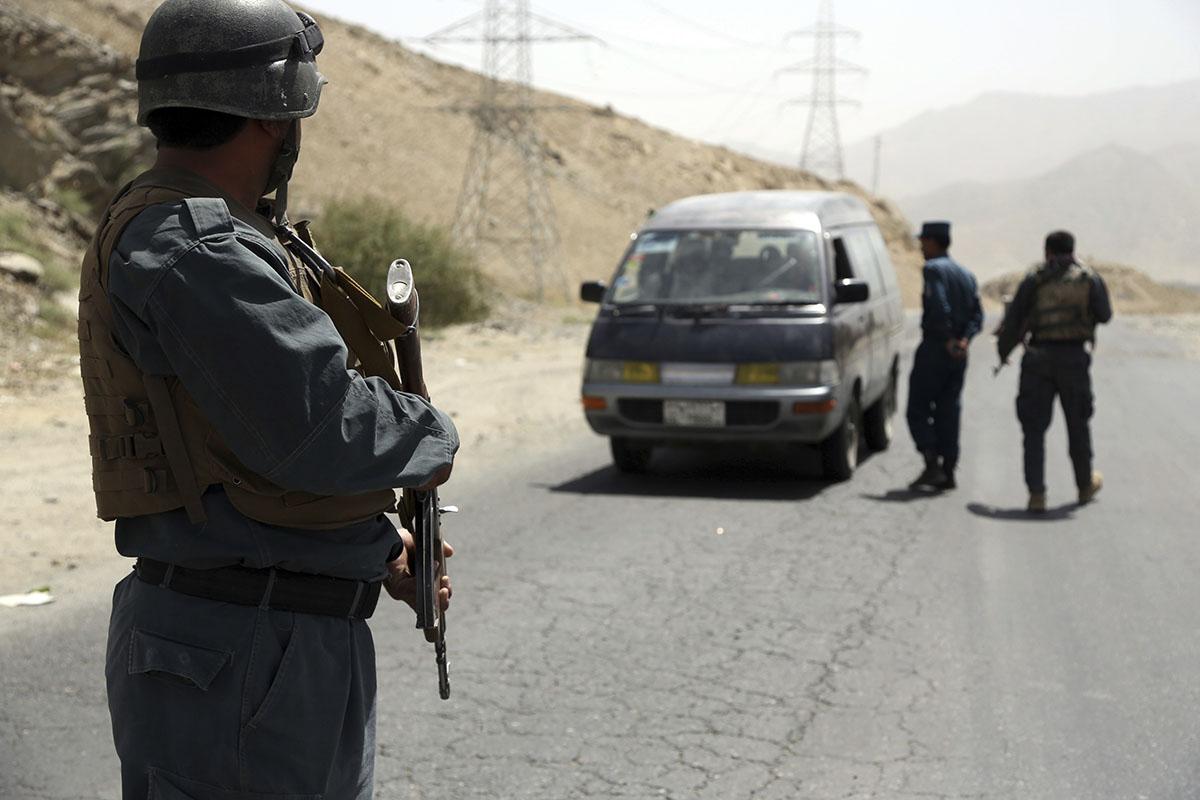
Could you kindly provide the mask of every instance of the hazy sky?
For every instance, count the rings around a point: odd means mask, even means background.
[[[854,141],[896,124],[920,112],[962,102],[984,91],[1001,90],[1047,94],[1083,94],[1142,84],[1157,84],[1200,78],[1200,0],[869,0],[838,0],[837,22],[861,31],[861,40],[845,43],[843,56],[869,70],[868,75],[845,78],[842,92],[861,101],[862,107],[840,111],[845,140]],[[604,43],[538,45],[533,55],[534,82],[537,86],[599,103],[693,137],[714,141],[750,141],[798,157],[805,109],[783,106],[787,98],[808,94],[811,77],[775,73],[809,54],[805,38],[784,42],[786,32],[812,24],[818,0],[545,0],[533,6],[538,13],[598,36]],[[414,41],[482,7],[478,0],[302,0],[308,8],[359,23],[447,61],[479,68],[482,45],[426,47]]]

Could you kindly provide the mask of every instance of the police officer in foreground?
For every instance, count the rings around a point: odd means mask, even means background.
[[[925,462],[924,470],[910,485],[910,489],[944,491],[956,488],[955,470],[958,464],[962,390],[964,386],[970,340],[981,331],[983,315],[975,277],[948,255],[951,238],[949,222],[926,222],[917,236],[926,261],[923,272],[924,286],[923,296],[922,341],[916,352],[910,379],[907,419],[913,439]]]
[[[1028,273],[1009,304],[998,334],[998,349],[1002,366],[1019,343],[1025,344],[1016,409],[1024,433],[1024,474],[1029,493],[1028,511],[1038,514],[1047,510],[1044,439],[1052,419],[1054,399],[1058,396],[1063,409],[1080,505],[1090,503],[1103,484],[1101,473],[1092,470],[1093,454],[1089,424],[1094,411],[1089,345],[1094,344],[1096,325],[1110,322],[1113,313],[1107,287],[1098,273],[1074,259],[1075,239],[1068,231],[1056,231],[1045,239],[1045,263]]]
[[[146,25],[138,61],[139,117],[159,141],[156,166],[120,191],[103,217],[82,268],[79,338],[98,516],[114,521],[117,550],[137,559],[134,572],[115,587],[106,667],[109,703],[125,798],[369,798],[374,756],[375,654],[367,624],[383,587],[395,598],[411,600],[415,590],[405,568],[407,542],[384,514],[395,506],[395,487],[433,487],[447,479],[459,442],[453,423],[425,400],[404,392],[381,343],[398,334],[350,279],[311,272],[281,244],[308,237],[306,226],[289,225],[285,190],[299,152],[301,119],[315,114],[324,82],[315,62],[324,42],[315,21],[277,0],[165,0]],[[444,607],[450,600],[447,580],[437,598]]]

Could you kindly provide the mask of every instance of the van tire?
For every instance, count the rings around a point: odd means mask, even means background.
[[[882,452],[888,450],[894,435],[894,419],[898,405],[898,382],[894,370],[889,379],[889,385],[883,396],[865,412],[863,429],[865,442],[872,451]]]
[[[852,396],[842,422],[834,433],[821,444],[823,466],[825,475],[828,479],[839,482],[849,480],[852,476],[858,464],[860,450],[862,443],[862,414],[857,396]]]
[[[653,454],[653,446],[630,439],[618,437],[610,437],[610,448],[614,464],[618,471],[629,474],[641,474],[646,472]]]

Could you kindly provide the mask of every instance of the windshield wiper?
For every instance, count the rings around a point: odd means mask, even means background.
[[[613,313],[618,316],[655,314],[661,317],[663,310],[663,304],[649,303],[633,303],[615,304],[613,307]]]
[[[777,301],[760,301],[740,303],[733,304],[734,307],[739,308],[753,309],[758,308],[774,308],[796,306],[810,306],[822,304],[820,300],[779,300]]]
[[[667,304],[664,309],[674,316],[685,317],[701,317],[728,312],[732,306],[728,303],[707,303],[685,304]]]

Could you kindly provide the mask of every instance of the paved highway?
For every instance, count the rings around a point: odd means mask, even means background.
[[[915,498],[901,489],[919,468],[903,426],[893,450],[870,458],[850,484],[817,481],[814,458],[731,452],[677,452],[658,460],[648,478],[624,478],[610,469],[605,444],[580,428],[539,453],[523,453],[444,492],[465,510],[446,524],[461,553],[452,563],[457,590],[448,632],[454,696],[438,701],[432,654],[394,606],[374,619],[380,666],[378,798],[764,798],[862,798],[1179,799],[1200,797],[1200,537],[1199,424],[1200,363],[1183,358],[1175,346],[1119,325],[1107,331],[1097,361],[1097,450],[1108,484],[1095,506],[1075,509],[1061,418],[1049,434],[1052,513],[1039,520],[1025,517],[1018,427],[1013,414],[1016,370],[992,379],[990,342],[980,341],[968,382],[961,489],[937,498]],[[101,683],[107,589],[121,568],[115,562],[89,578],[96,589],[43,610],[0,611],[0,798],[117,798],[119,794]]]

